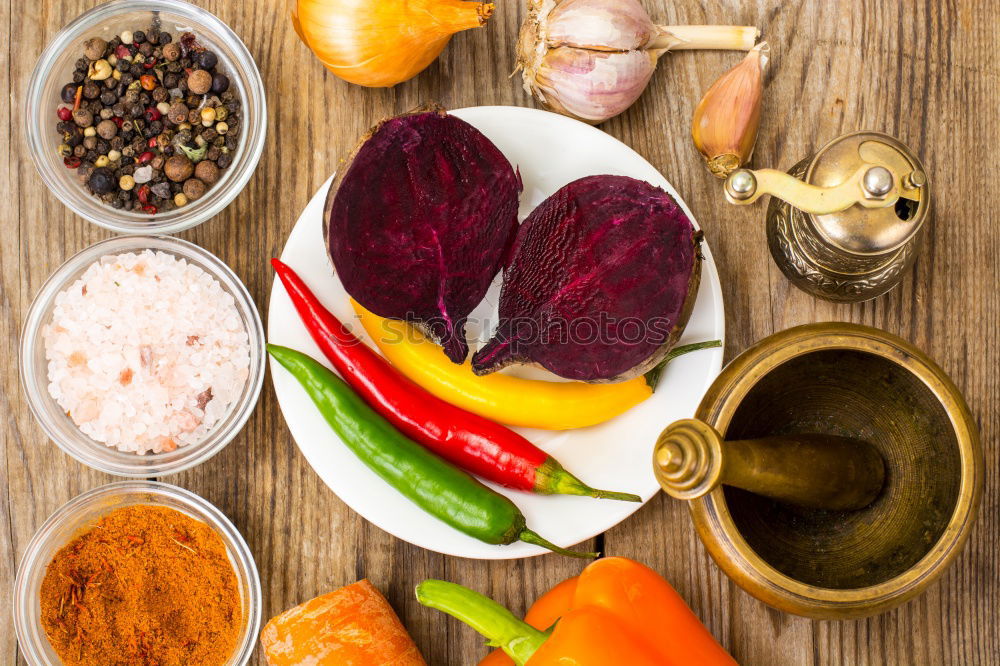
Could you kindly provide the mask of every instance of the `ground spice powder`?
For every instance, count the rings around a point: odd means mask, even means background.
[[[41,619],[50,643],[66,665],[133,666],[224,665],[233,654],[243,624],[238,580],[220,537],[210,526],[175,510],[160,506],[137,505],[115,510],[63,547],[49,564],[41,588]]]

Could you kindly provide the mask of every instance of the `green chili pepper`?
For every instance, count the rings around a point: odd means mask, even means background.
[[[340,438],[363,463],[390,485],[424,510],[463,533],[490,544],[508,545],[519,540],[544,547],[560,554],[576,557],[597,557],[596,553],[582,553],[559,548],[527,528],[524,515],[508,498],[490,489],[463,471],[438,457],[402,434],[364,402],[345,382],[324,366],[301,352],[275,345],[267,345],[268,352],[300,382],[327,421]]]

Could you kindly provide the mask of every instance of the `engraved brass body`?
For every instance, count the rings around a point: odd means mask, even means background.
[[[977,514],[984,476],[983,455],[975,422],[957,388],[931,359],[907,342],[879,330],[847,323],[823,323],[792,328],[760,341],[728,364],[704,396],[693,420],[680,421],[663,432],[653,456],[654,470],[667,493],[695,498],[688,502],[696,529],[716,563],[739,585],[760,600],[783,611],[824,619],[862,617],[887,610],[917,595],[936,579],[960,552]]]
[[[840,302],[858,302],[876,297],[895,287],[912,264],[930,209],[930,189],[923,166],[907,147],[890,136],[874,132],[858,132],[837,138],[786,173],[770,169],[738,170],[729,175],[725,185],[726,198],[735,205],[750,204],[765,194],[773,195],[767,211],[767,232],[770,251],[781,271],[798,287],[824,299]]]

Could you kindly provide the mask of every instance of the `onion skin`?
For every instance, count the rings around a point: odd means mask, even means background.
[[[454,33],[483,26],[493,12],[494,3],[463,0],[298,0],[292,18],[296,33],[330,71],[348,82],[369,87],[390,87],[414,77],[436,60]]]

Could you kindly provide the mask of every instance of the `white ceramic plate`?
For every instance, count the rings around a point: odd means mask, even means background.
[[[671,421],[692,416],[701,397],[722,367],[722,349],[711,349],[682,356],[669,364],[653,397],[612,421],[589,428],[563,432],[517,429],[592,487],[640,494],[646,502],[660,489],[652,473],[651,452],[657,435]],[[398,538],[438,553],[471,558],[504,559],[534,556],[549,551],[522,542],[503,547],[484,544],[457,531],[417,508],[371,472],[338,440],[292,375],[272,361],[272,378],[280,406],[294,438],[306,459],[335,494],[363,517]],[[520,171],[524,186],[521,202],[520,219],[560,187],[582,176],[609,173],[639,178],[669,191],[693,221],[694,216],[668,181],[637,153],[600,130],[560,115],[526,108],[493,106],[462,109],[451,112],[470,123],[490,138]],[[521,507],[530,528],[560,546],[571,546],[609,529],[634,513],[641,504],[579,497],[539,496],[497,488]],[[322,238],[322,212],[329,180],[303,211],[284,248],[281,259],[293,267],[330,310],[370,344],[370,340],[356,320],[340,280],[334,275]],[[702,281],[695,307],[681,343],[724,338],[723,304],[718,275],[708,245],[703,243]],[[270,295],[268,341],[297,349],[324,361],[277,279]],[[470,319],[492,317],[498,293],[499,278],[483,303]],[[525,376],[556,378],[540,370],[521,370]],[[470,329],[471,341],[480,333]]]

